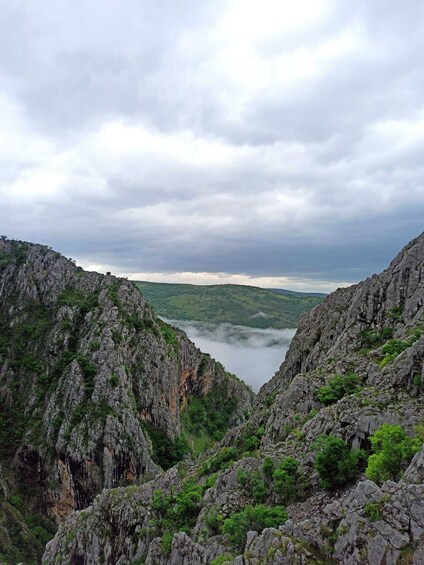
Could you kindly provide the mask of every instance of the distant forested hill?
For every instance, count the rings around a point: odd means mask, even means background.
[[[135,283],[146,298],[159,314],[170,319],[205,321],[219,323],[225,322],[259,328],[293,328],[297,326],[300,315],[311,310],[314,306],[321,303],[326,295],[299,293],[288,291],[278,291],[250,286],[234,285],[229,284],[204,286],[184,284],[175,284],[144,282]]]

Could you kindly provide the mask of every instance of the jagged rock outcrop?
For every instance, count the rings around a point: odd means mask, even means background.
[[[314,466],[314,442],[323,434],[345,440],[350,447],[370,450],[370,436],[384,423],[401,425],[409,436],[423,435],[424,405],[422,396],[424,377],[424,238],[423,234],[405,248],[384,272],[349,288],[336,291],[302,319],[285,361],[273,379],[261,390],[257,405],[249,421],[231,430],[211,454],[190,465],[181,464],[143,486],[106,492],[97,497],[91,507],[72,516],[62,524],[55,538],[47,547],[44,559],[45,565],[69,562],[85,564],[137,562],[161,565],[204,564],[229,562],[237,565],[335,563],[380,565],[423,562],[424,549],[424,480],[423,469],[424,451],[418,452],[401,478],[377,485],[360,473],[340,487],[323,490]],[[272,528],[231,537],[231,527],[221,528],[226,519],[237,517],[237,527],[243,524],[239,513],[248,508],[257,508],[260,501],[271,507],[286,504],[289,519]],[[292,483],[272,471],[293,456],[297,461]],[[343,378],[350,375],[352,387],[340,394],[340,389],[331,388],[337,375]],[[335,394],[333,399],[324,398],[322,390]],[[192,503],[191,508],[186,505],[187,492]]]
[[[71,261],[44,246],[4,239],[0,240],[0,462],[4,471],[0,489],[7,490],[15,513],[22,502],[27,514],[48,516],[58,522],[74,510],[86,508],[102,489],[149,479],[161,472],[161,456],[170,464],[181,456],[191,440],[190,401],[198,398],[207,417],[196,424],[205,444],[230,426],[244,421],[251,408],[254,395],[245,384],[227,373],[221,365],[199,351],[184,333],[158,319],[139,291],[130,281],[83,270]],[[211,433],[207,426],[208,410],[215,412],[217,405],[224,408],[225,418]],[[34,541],[28,533],[28,545]]]

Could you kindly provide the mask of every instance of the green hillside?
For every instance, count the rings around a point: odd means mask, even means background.
[[[259,328],[293,328],[297,326],[300,315],[310,310],[316,305],[322,302],[325,296],[290,292],[276,292],[272,290],[249,286],[235,285],[230,284],[203,286],[184,284],[173,284],[146,282],[135,282],[137,286],[160,315],[170,319],[205,321],[219,323],[225,322]]]

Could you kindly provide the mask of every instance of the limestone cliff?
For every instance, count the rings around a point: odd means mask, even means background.
[[[424,367],[424,234],[406,246],[385,271],[347,289],[340,289],[303,317],[286,359],[273,379],[262,390],[250,420],[230,430],[213,452],[191,464],[180,464],[141,487],[107,491],[96,498],[92,506],[83,512],[74,514],[62,524],[54,540],[47,547],[43,563],[113,564],[142,563],[153,565],[184,565],[232,563],[236,565],[330,563],[383,565],[424,562],[424,450],[420,451],[393,476],[375,483],[364,475],[364,461],[370,453],[370,439],[383,423],[400,426],[416,447],[423,439],[424,408],[423,397]],[[316,463],[319,446],[328,438],[333,438],[352,467],[339,468],[336,455],[334,465],[344,476],[329,477],[326,485]]]
[[[34,552],[25,550],[44,541],[53,526],[45,518],[58,523],[73,510],[86,508],[102,489],[144,481],[151,478],[189,453],[208,446],[221,437],[227,428],[243,421],[251,409],[254,394],[242,382],[227,373],[221,365],[199,351],[183,332],[162,322],[148,305],[139,291],[130,281],[83,270],[72,261],[44,246],[3,239],[0,244],[0,484],[6,494],[0,503],[0,562],[4,547],[24,546],[23,553],[16,552],[16,561],[25,554],[30,563]],[[214,419],[218,406],[223,410],[223,418]]]

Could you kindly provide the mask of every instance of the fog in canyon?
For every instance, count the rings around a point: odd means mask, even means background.
[[[182,329],[195,344],[199,348],[223,364],[228,371],[235,374],[246,382],[257,392],[262,385],[270,379],[283,361],[296,329],[259,329],[225,323],[221,324],[216,324],[194,321],[172,320],[164,319],[169,323]]]

